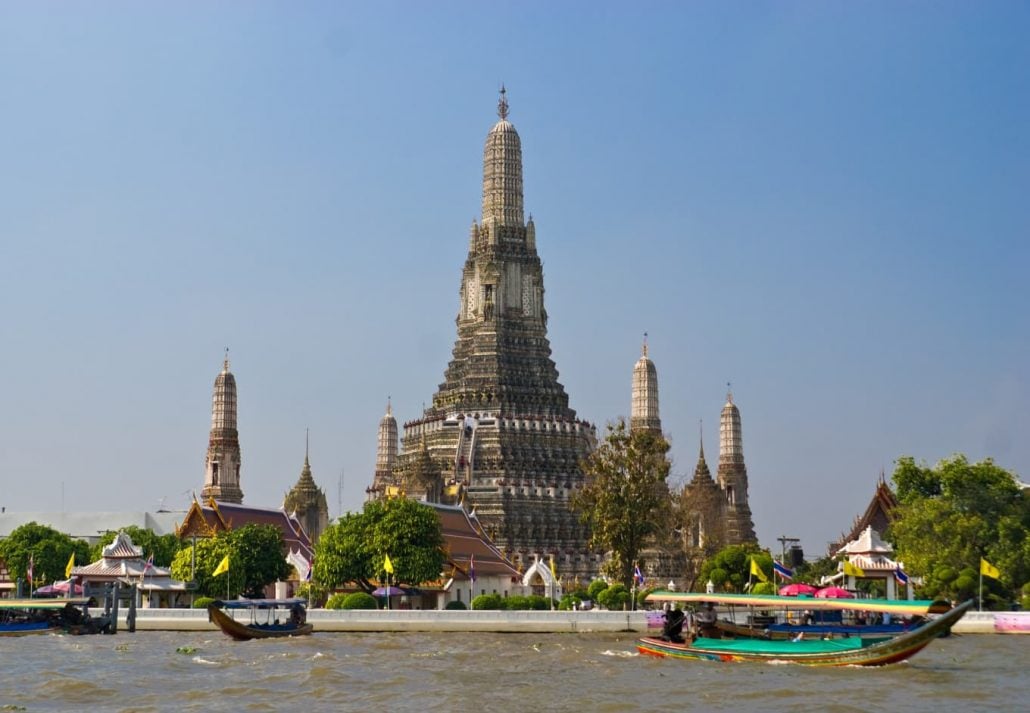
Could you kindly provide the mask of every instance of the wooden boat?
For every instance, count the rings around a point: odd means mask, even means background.
[[[0,599],[0,636],[21,636],[34,634],[59,633],[82,635],[101,633],[106,630],[106,622],[91,617],[87,608],[93,603],[91,599],[83,598],[73,599]]]
[[[281,600],[267,599],[218,600],[208,605],[210,619],[227,635],[238,641],[308,635],[312,633],[314,627],[306,621],[305,599],[294,598]],[[248,612],[249,622],[239,621],[226,611],[243,610]]]
[[[724,636],[771,639],[791,639],[801,634],[806,638],[845,637],[858,637],[880,639],[889,638],[914,630],[930,615],[947,613],[952,607],[947,601],[927,600],[847,599],[825,606],[820,603],[827,600],[805,597],[783,597],[744,595],[725,595],[720,603],[732,609],[743,605],[751,612],[743,625],[733,619],[719,619],[714,625]],[[767,612],[767,616],[755,616],[755,611]]]
[[[730,613],[743,609],[749,613],[744,624],[732,616],[714,621],[701,633],[708,637],[737,637],[771,639],[790,639],[804,633],[804,638],[851,637],[855,636],[880,639],[896,636],[915,629],[930,615],[947,613],[952,607],[948,602],[932,600],[837,599],[770,595],[682,593],[678,592],[655,592],[651,601],[673,602],[682,606],[700,606],[711,603]],[[891,623],[880,622],[884,615],[890,615]]]
[[[968,601],[906,633],[880,640],[862,637],[788,640],[766,640],[750,638],[728,639],[701,637],[688,641],[678,642],[656,637],[646,637],[639,640],[637,646],[639,653],[664,657],[731,662],[740,661],[774,662],[818,666],[879,666],[898,662],[908,659],[951,628],[973,604]],[[710,599],[719,595],[699,595]]]

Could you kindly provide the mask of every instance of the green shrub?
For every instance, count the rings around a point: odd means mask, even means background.
[[[527,610],[533,608],[529,597],[524,595],[512,595],[503,600],[503,608],[509,610]]]
[[[579,607],[582,601],[580,597],[573,593],[564,595],[558,604],[558,609],[565,611],[572,610]]]
[[[194,600],[192,607],[199,609],[206,609],[208,605],[217,600],[211,597],[199,597]]]
[[[467,608],[464,602],[455,600],[447,603],[444,610],[466,610]]]
[[[347,610],[374,610],[379,608],[375,597],[365,592],[358,592],[347,595],[343,600],[340,608]]]
[[[625,586],[617,582],[599,593],[597,599],[598,603],[610,610],[623,610],[630,598],[630,592],[626,590]]]
[[[608,588],[608,583],[602,579],[598,579],[592,581],[588,587],[587,592],[587,599],[594,601],[598,601],[598,594]]]
[[[770,582],[759,582],[753,586],[751,593],[758,595],[766,595],[775,594],[774,585]]]
[[[504,603],[500,595],[494,594],[484,594],[475,597],[472,601],[472,610],[500,610],[505,608]]]
[[[343,609],[344,602],[348,595],[341,593],[335,593],[330,596],[326,602],[325,607],[327,609],[336,610]]]
[[[548,610],[551,608],[552,600],[542,595],[532,595],[528,597],[529,608],[537,611]]]

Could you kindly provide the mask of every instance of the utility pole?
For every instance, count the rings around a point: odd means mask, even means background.
[[[342,517],[343,513],[343,499],[344,477],[344,470],[345,469],[341,468],[338,484],[338,518]]]
[[[793,544],[797,543],[801,540],[798,538],[781,535],[778,539],[781,543],[782,550],[781,563],[786,568],[786,552],[788,543]]]

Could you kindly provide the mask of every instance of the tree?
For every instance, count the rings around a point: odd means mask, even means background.
[[[761,550],[757,544],[749,543],[725,547],[702,564],[698,584],[712,581],[717,590],[737,592],[743,591],[749,580],[754,584],[760,580],[750,574],[750,562],[752,557],[771,580],[772,558],[768,551]]]
[[[367,502],[362,513],[348,513],[324,531],[315,547],[314,578],[322,585],[332,587],[351,581],[367,592],[373,592],[377,582],[386,582],[385,560],[388,555],[395,571],[390,576],[391,582],[415,585],[439,578],[444,564],[443,539],[440,522],[433,508],[404,497]]]
[[[984,597],[1005,608],[1018,596],[1018,590],[1030,577],[1030,501],[1012,474],[996,465],[989,459],[972,464],[961,454],[930,467],[906,456],[898,459],[892,480],[897,491],[899,506],[894,510],[887,536],[895,544],[897,558],[904,562],[908,573],[922,576],[924,595],[968,599],[978,588],[980,559],[985,559],[1001,571],[1001,581],[984,577]]]
[[[268,585],[288,577],[292,569],[283,556],[284,545],[281,531],[273,525],[248,524],[238,529],[218,533],[215,537],[201,539],[196,542],[196,571],[193,575],[193,544],[182,549],[176,554],[171,566],[172,576],[184,581],[195,579],[199,593],[219,598],[227,596],[231,598],[242,594],[249,597],[261,597]],[[227,555],[229,559],[229,571],[214,577],[213,573]]]
[[[31,522],[14,529],[8,537],[0,541],[0,556],[6,563],[12,579],[19,578],[26,580],[30,559],[33,566],[33,587],[67,578],[65,572],[72,554],[75,554],[75,563],[80,566],[89,563],[89,545],[84,540],[74,539],[48,526]]]
[[[668,532],[670,523],[671,499],[667,482],[671,466],[667,457],[670,444],[659,434],[645,430],[630,431],[624,421],[620,419],[617,424],[608,426],[608,433],[603,443],[583,461],[585,483],[571,498],[572,507],[578,512],[581,522],[589,526],[591,533],[590,546],[610,553],[603,569],[612,578],[630,588],[634,565],[647,545]]]
[[[99,542],[92,547],[90,553],[90,561],[99,560],[102,556],[103,548],[111,544],[119,532],[124,531],[131,539],[133,544],[140,547],[144,558],[153,555],[155,566],[168,567],[182,544],[174,534],[156,535],[153,531],[133,525],[129,525],[118,529],[105,531],[101,534]]]

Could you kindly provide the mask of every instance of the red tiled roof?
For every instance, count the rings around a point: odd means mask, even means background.
[[[444,505],[433,503],[424,503],[435,510],[440,521],[444,540],[447,548],[449,563],[457,567],[467,577],[469,563],[473,556],[477,576],[509,576],[515,578],[521,577],[518,571],[480,529],[477,524],[462,507]]]
[[[288,514],[282,509],[261,508],[221,502],[215,502],[216,509],[201,504],[201,511],[205,520],[211,527],[215,527],[220,513],[222,519],[231,530],[249,524],[262,524],[277,527],[282,533],[284,541],[284,553],[298,549],[310,562],[313,557],[312,543],[297,518]]]

